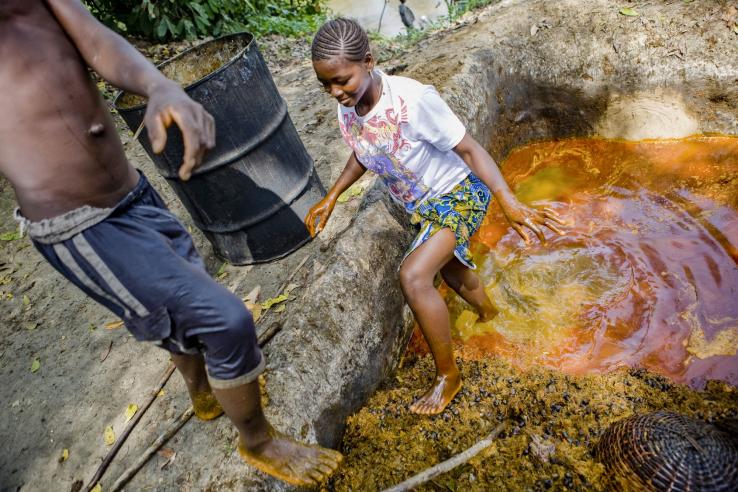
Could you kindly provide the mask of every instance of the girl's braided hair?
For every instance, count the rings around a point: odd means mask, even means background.
[[[313,61],[329,59],[338,56],[342,57],[349,61],[356,62],[363,61],[370,49],[368,36],[364,30],[356,21],[345,18],[337,18],[323,23],[313,40],[311,48]]]

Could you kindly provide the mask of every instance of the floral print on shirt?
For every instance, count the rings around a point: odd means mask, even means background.
[[[361,164],[378,175],[386,185],[394,198],[403,203],[408,211],[413,211],[422,197],[428,192],[428,188],[419,177],[401,163],[403,154],[410,147],[402,132],[402,125],[408,121],[407,104],[399,97],[400,105],[399,115],[394,108],[389,108],[382,114],[377,114],[362,122],[354,111],[346,112],[339,124],[344,140],[352,148]]]

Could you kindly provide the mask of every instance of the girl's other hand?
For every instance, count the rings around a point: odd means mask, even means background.
[[[314,237],[323,230],[336,204],[336,199],[329,195],[328,195],[311,208],[305,219],[305,223],[311,236]]]
[[[559,229],[557,225],[565,225],[565,223],[554,210],[548,207],[529,208],[514,198],[504,203],[500,202],[503,213],[513,228],[522,238],[527,246],[531,242],[528,234],[523,227],[524,226],[532,231],[538,237],[541,242],[545,244],[546,240],[542,230],[544,226],[559,235],[564,235],[564,232]]]

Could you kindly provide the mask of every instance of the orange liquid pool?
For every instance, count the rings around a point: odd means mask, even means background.
[[[707,379],[722,379],[738,386],[738,137],[702,136],[678,140],[631,142],[585,139],[538,143],[515,149],[501,166],[505,178],[520,200],[529,204],[546,204],[557,210],[567,223],[563,238],[546,231],[548,243],[526,246],[505,220],[496,202],[472,242],[479,273],[500,313],[492,322],[478,323],[475,311],[446,286],[440,286],[451,311],[452,331],[467,358],[494,352],[523,367],[538,363],[574,374],[607,371],[622,365],[643,367],[698,388]]]

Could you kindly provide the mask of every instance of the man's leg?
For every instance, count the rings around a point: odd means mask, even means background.
[[[213,393],[207,378],[204,359],[200,354],[193,355],[185,354],[177,354],[171,353],[172,360],[182,376],[187,387],[192,402],[195,415],[202,420],[211,420],[223,414],[223,410],[217,400]]]
[[[227,415],[239,431],[239,451],[245,462],[268,474],[295,485],[316,485],[334,472],[342,459],[342,455],[336,451],[299,443],[277,432],[266,419],[262,410],[259,385],[257,381],[226,389],[214,388],[214,393]]]
[[[200,304],[208,306],[207,329],[192,329],[201,332],[196,336],[205,347],[204,351],[210,387],[225,413],[239,431],[239,450],[244,461],[262,471],[294,485],[315,485],[333,473],[342,459],[341,454],[332,450],[296,442],[276,431],[265,418],[261,405],[260,390],[257,378],[264,368],[264,359],[258,347],[253,319],[241,300],[214,282],[210,289],[203,289]]]
[[[480,321],[484,322],[492,319],[499,313],[484,290],[484,286],[477,274],[454,257],[441,269],[441,274],[444,280],[452,289],[477,310],[480,315]]]
[[[435,287],[433,281],[436,274],[452,258],[456,242],[454,232],[444,227],[411,253],[402,264],[400,271],[400,280],[405,297],[430,347],[436,366],[436,375],[435,382],[427,392],[411,405],[410,410],[420,414],[436,414],[442,412],[461,388],[460,374],[454,358],[448,309],[442,297]]]

